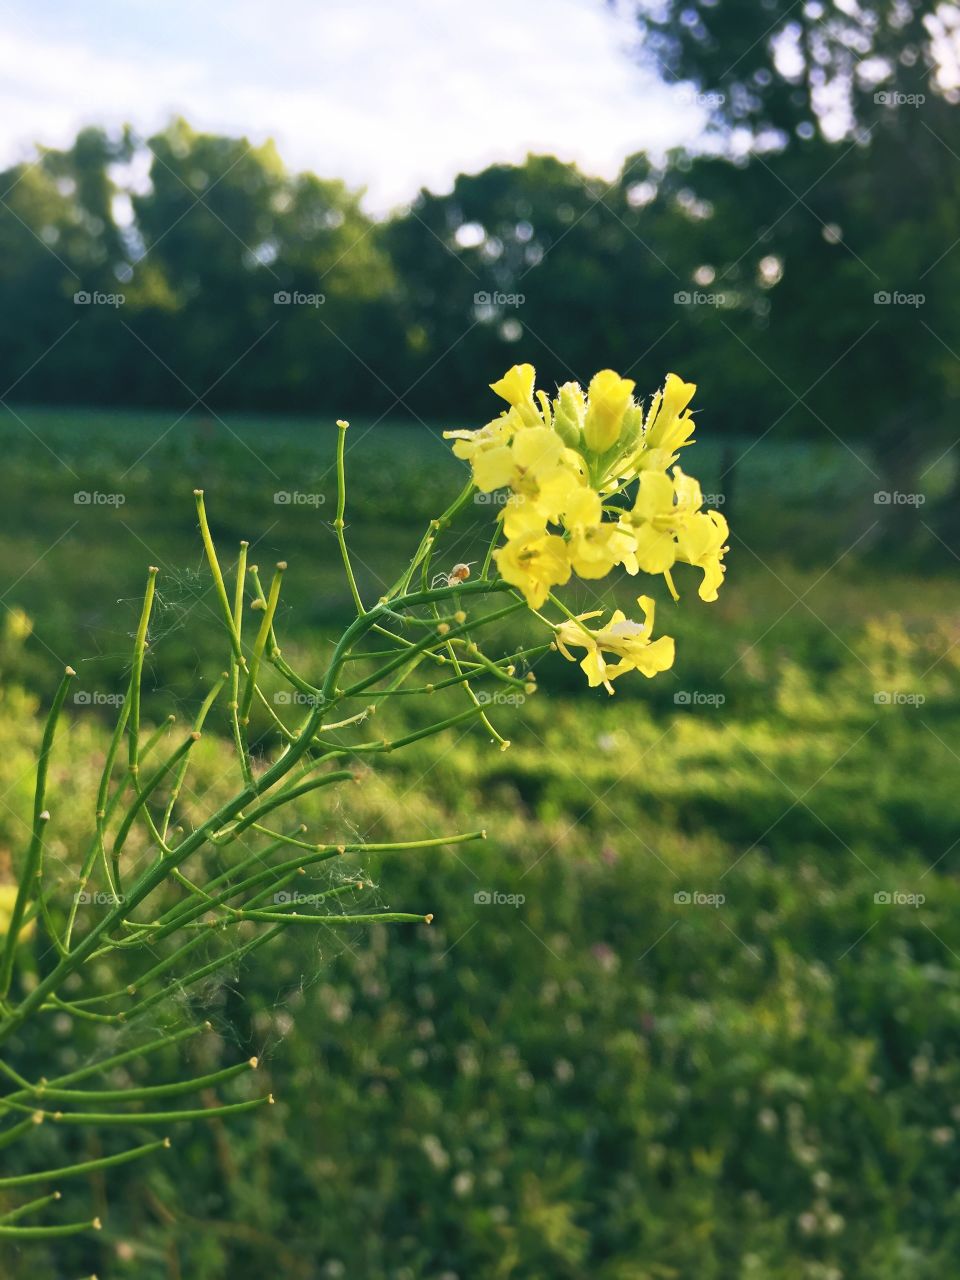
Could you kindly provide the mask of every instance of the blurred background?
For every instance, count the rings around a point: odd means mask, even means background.
[[[697,383],[698,444],[684,462],[732,523],[728,579],[717,605],[661,598],[661,626],[679,640],[674,672],[597,695],[556,655],[537,665],[542,696],[497,712],[512,749],[502,755],[479,734],[425,741],[322,823],[374,839],[486,825],[483,851],[358,862],[392,909],[434,911],[431,931],[303,935],[176,1008],[216,1027],[193,1066],[259,1053],[279,1104],[249,1122],[181,1130],[164,1161],[89,1184],[106,1226],[97,1239],[8,1255],[12,1276],[413,1280],[837,1280],[941,1277],[960,1273],[960,894],[955,873],[960,841],[960,450],[960,9],[918,0],[536,0],[450,7],[439,0],[163,6],[105,0],[95,8],[11,1],[0,18],[0,646],[0,877],[20,851],[40,709],[69,660],[82,687],[53,781],[71,791],[97,776],[147,564],[162,567],[149,663],[150,716],[189,718],[224,659],[196,535],[191,489],[202,484],[217,537],[290,562],[284,649],[315,670],[351,611],[331,527],[333,420],[349,416],[350,536],[366,595],[388,583],[463,479],[440,431],[481,425],[498,410],[486,386],[514,362],[532,361],[545,388],[613,366],[649,395],[671,370]],[[108,1043],[100,1028],[58,1016],[36,1060],[74,1064]],[[456,526],[450,554],[468,559],[492,516],[480,505]],[[89,813],[59,822],[53,854],[71,865]],[[213,735],[202,757],[213,788],[228,749]]]

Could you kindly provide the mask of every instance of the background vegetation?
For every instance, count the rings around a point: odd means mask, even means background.
[[[948,7],[740,5],[725,0],[640,13],[644,54],[711,106],[705,150],[657,166],[639,155],[608,185],[546,156],[465,176],[379,223],[341,183],[286,172],[273,149],[196,133],[180,120],[150,140],[86,130],[71,148],[0,176],[0,317],[6,385],[1,429],[0,836],[5,860],[19,857],[39,708],[68,660],[91,701],[72,705],[52,784],[63,810],[77,774],[98,772],[107,732],[95,698],[117,691],[145,564],[161,565],[148,715],[186,722],[220,668],[209,584],[196,547],[190,489],[202,482],[218,539],[251,538],[261,561],[290,560],[283,627],[308,671],[349,609],[330,521],[333,417],[351,415],[351,538],[367,594],[388,580],[461,476],[438,431],[489,417],[483,386],[516,359],[532,359],[550,382],[613,365],[651,391],[668,367],[701,383],[696,473],[733,524],[728,581],[716,606],[687,598],[669,621],[679,647],[674,673],[595,697],[556,654],[539,663],[537,697],[492,711],[514,746],[502,755],[477,732],[425,742],[310,821],[369,837],[487,825],[491,838],[478,852],[358,861],[391,908],[434,911],[431,930],[298,938],[178,1009],[213,1024],[194,1061],[208,1071],[239,1051],[260,1054],[279,1105],[245,1123],[178,1129],[172,1151],[150,1169],[90,1182],[93,1207],[110,1206],[99,1237],[5,1257],[15,1277],[338,1277],[378,1280],[580,1280],[938,1278],[957,1270],[958,1109],[960,617],[956,530],[960,137],[952,95],[931,72],[931,23],[950,24]],[[59,1017],[36,1047],[37,1073],[104,1051],[105,1032]],[[456,555],[471,560],[492,512],[479,504],[457,526]],[[208,786],[220,787],[226,748],[212,734],[200,746]],[[125,295],[123,305],[73,302],[79,291]],[[72,858],[71,818],[63,813],[56,855]],[[520,906],[476,901],[482,891],[524,896]],[[280,291],[325,296],[318,304],[273,301]],[[676,898],[722,894],[720,906]]]

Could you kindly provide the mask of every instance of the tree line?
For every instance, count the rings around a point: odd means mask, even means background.
[[[6,399],[12,402],[329,412],[473,423],[490,409],[471,389],[517,360],[531,360],[558,383],[610,364],[650,390],[669,368],[703,384],[712,431],[839,440],[855,454],[862,445],[908,471],[951,445],[960,379],[960,135],[955,92],[943,84],[924,5],[876,5],[857,21],[825,4],[745,6],[724,2],[639,9],[642,47],[703,102],[711,118],[702,150],[674,152],[659,166],[643,154],[628,157],[612,183],[545,155],[456,177],[449,194],[422,190],[407,208],[375,221],[344,182],[286,170],[273,144],[201,133],[179,118],[151,138],[89,126],[66,149],[47,149],[0,175],[0,306]]]

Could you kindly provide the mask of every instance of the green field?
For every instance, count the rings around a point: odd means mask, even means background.
[[[827,1280],[949,1277],[960,1254],[956,1207],[960,1154],[960,894],[955,873],[960,815],[960,581],[949,565],[889,564],[875,550],[877,514],[867,485],[852,493],[842,448],[763,443],[738,464],[727,510],[735,532],[721,601],[704,606],[687,578],[681,609],[658,600],[679,649],[673,673],[588,695],[577,670],[552,653],[536,665],[541,690],[520,707],[496,708],[495,722],[514,745],[501,754],[478,728],[422,742],[326,809],[304,807],[304,821],[369,839],[487,827],[489,840],[461,851],[356,860],[390,908],[435,912],[433,928],[292,938],[193,1001],[189,1014],[215,1023],[194,1062],[209,1070],[237,1051],[261,1054],[277,1106],[214,1128],[180,1126],[173,1150],[149,1168],[90,1187],[95,1206],[111,1192],[104,1232],[45,1255],[10,1256],[13,1277],[262,1277],[385,1280]],[[188,717],[224,659],[195,528],[191,489],[202,483],[221,544],[249,537],[262,564],[291,562],[283,631],[306,672],[349,612],[330,521],[333,422],[210,420],[22,410],[0,422],[5,712],[0,729],[0,840],[19,853],[39,706],[68,660],[87,691],[118,689],[147,564],[161,566],[146,715]],[[436,430],[394,422],[352,426],[350,526],[364,593],[376,595],[462,481]],[[94,705],[70,708],[71,787],[98,774],[107,729]],[[108,1034],[63,1018],[53,1030],[59,1063],[91,1052]],[[472,560],[491,515],[481,506],[455,528],[450,554]],[[68,862],[89,818],[60,803],[54,855]],[[202,743],[202,778],[217,792],[228,749],[214,734]],[[721,451],[704,443],[693,452],[705,491],[720,491]],[[24,609],[35,629],[22,643],[12,609]],[[518,905],[475,900],[483,892],[524,897]],[[122,495],[123,501],[74,502],[75,493]],[[67,787],[62,750],[52,786]],[[276,503],[277,492],[320,497]]]

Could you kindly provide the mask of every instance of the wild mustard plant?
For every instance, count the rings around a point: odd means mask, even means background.
[[[602,609],[573,616],[553,592],[575,575],[583,579],[604,579],[619,565],[629,574],[662,575],[675,601],[678,597],[671,570],[680,562],[702,570],[699,594],[704,601],[714,601],[723,579],[728,525],[722,513],[704,509],[700,485],[676,465],[680,449],[690,445],[695,424],[688,408],[696,387],[670,373],[645,412],[633,396],[635,383],[607,369],[596,374],[585,393],[577,382],[563,385],[554,400],[536,389],[533,365],[514,366],[492,389],[511,407],[478,431],[448,431],[456,455],[470,462],[474,484],[483,492],[508,491],[501,519],[506,542],[491,553],[501,577],[519,590],[534,613],[550,601],[566,618],[554,627],[556,648],[571,661],[570,647],[587,650],[580,664],[591,686],[604,685],[611,694],[615,678],[634,669],[650,677],[673,666],[675,645],[669,636],[653,641],[654,603],[648,595],[637,597],[644,620],[635,622],[617,610],[605,625],[589,628],[587,622],[602,616]]]
[[[56,732],[75,671],[66,668],[47,716],[40,742],[30,840],[18,866],[18,882],[0,893],[0,1072],[9,1086],[0,1099],[0,1145],[16,1155],[15,1171],[0,1176],[0,1237],[19,1241],[71,1234],[100,1226],[96,1218],[33,1222],[60,1197],[60,1185],[163,1150],[173,1122],[244,1113],[273,1101],[262,1089],[215,1105],[169,1105],[170,1100],[225,1086],[258,1068],[254,1058],[197,1076],[144,1084],[116,1076],[209,1028],[192,1017],[187,995],[293,927],[354,927],[363,923],[430,924],[430,914],[356,909],[370,887],[349,871],[302,909],[289,887],[318,867],[369,851],[406,851],[483,839],[482,829],[409,841],[320,843],[293,817],[303,796],[355,782],[383,756],[448,729],[479,721],[503,749],[509,745],[491,722],[478,686],[491,682],[527,696],[537,690],[532,665],[553,648],[572,661],[576,649],[590,684],[606,686],[631,669],[650,676],[671,666],[675,650],[670,637],[653,638],[653,601],[642,594],[638,622],[616,610],[606,623],[588,626],[602,611],[572,614],[553,591],[571,578],[602,579],[615,569],[664,575],[674,596],[673,565],[686,562],[702,569],[701,597],[713,600],[722,577],[727,523],[715,511],[703,512],[699,486],[674,464],[694,429],[687,407],[694,389],[671,374],[645,414],[633,398],[633,383],[605,370],[584,391],[571,382],[552,399],[534,389],[534,368],[521,364],[492,386],[510,408],[478,431],[451,431],[456,454],[470,462],[471,478],[445,512],[430,524],[400,578],[375,602],[362,598],[346,537],[345,422],[338,422],[336,535],[354,611],[323,672],[308,679],[283,656],[275,629],[286,564],[278,563],[265,590],[243,542],[226,574],[209,525],[202,490],[195,493],[200,535],[227,639],[224,671],[208,690],[187,733],[178,734],[167,719],[148,734],[141,693],[159,570],[150,567],[131,653],[130,672],[90,809],[89,838],[65,873],[45,859],[45,836],[66,796],[47,793]],[[96,1024],[106,1039],[97,1059],[53,1078],[30,1078],[25,1063],[46,1019],[62,1017]],[[454,520],[478,491],[506,490],[479,572],[460,562],[436,572],[440,549]],[[234,743],[236,779],[232,794],[220,804],[190,788],[192,756],[206,725],[218,717]],[[444,689],[464,695],[465,705],[397,738],[370,736],[378,708],[392,698],[415,695],[426,704]],[[99,1146],[86,1158],[35,1169],[29,1142],[43,1126],[95,1132]],[[541,642],[503,653],[480,645],[480,635],[513,615],[531,612],[547,628]],[[297,696],[280,705],[304,708],[297,719],[286,720],[264,689],[267,669]],[[254,712],[270,731],[256,740],[250,727]],[[139,1139],[99,1142],[111,1128]],[[160,1035],[146,1030],[160,1018]]]

